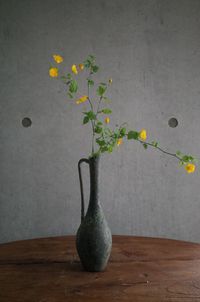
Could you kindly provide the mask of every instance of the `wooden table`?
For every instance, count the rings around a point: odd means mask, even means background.
[[[165,301],[175,302],[200,301],[200,245],[198,244],[173,240],[150,238],[122,236],[113,236],[113,247],[110,261],[105,272],[97,273],[89,273],[82,270],[75,248],[75,240],[74,236],[61,237],[40,239],[21,241],[0,245],[0,302],[53,302],[106,301],[125,301],[136,302],[146,301],[150,302]]]

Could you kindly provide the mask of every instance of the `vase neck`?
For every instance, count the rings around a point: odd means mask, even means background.
[[[90,196],[89,207],[93,207],[97,205],[99,202],[99,162],[100,158],[98,157],[94,157],[89,159],[90,175]]]

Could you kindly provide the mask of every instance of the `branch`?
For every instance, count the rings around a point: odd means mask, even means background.
[[[101,96],[98,103],[96,114],[97,117],[99,113],[99,111],[100,105],[102,100],[102,96]]]
[[[159,147],[154,145],[154,144],[143,141],[142,141],[138,139],[139,142],[144,145],[145,144],[155,148],[156,149],[157,149],[163,153],[174,157],[178,159],[180,161],[182,161],[182,158],[176,155],[178,154],[174,153],[173,153],[166,151]]]
[[[94,122],[95,121],[91,120],[92,132],[92,155],[94,152],[94,141],[95,131]],[[92,112],[94,112],[93,107],[93,105],[90,99],[89,92],[90,94],[89,88],[89,84],[87,81],[88,95],[88,99]],[[89,75],[88,79],[90,77],[91,73],[91,71]]]

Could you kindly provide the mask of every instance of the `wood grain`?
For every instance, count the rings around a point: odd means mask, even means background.
[[[113,247],[110,261],[105,272],[97,273],[89,273],[82,270],[75,248],[75,238],[72,236],[38,239],[14,242],[0,245],[0,302],[55,302],[104,301],[116,301],[137,302],[146,301],[151,302],[164,301],[183,302],[194,301],[200,301],[200,244],[173,240],[153,238],[122,236],[113,236]]]

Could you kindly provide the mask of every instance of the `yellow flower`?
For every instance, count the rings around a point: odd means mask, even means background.
[[[120,137],[117,141],[117,146],[119,146],[123,143],[123,139],[121,138]]]
[[[142,129],[139,133],[139,138],[144,141],[147,139],[147,133],[145,129]]]
[[[108,117],[106,117],[104,121],[105,121],[106,124],[109,124],[110,122],[110,118]]]
[[[56,63],[58,63],[58,64],[63,62],[63,57],[59,55],[53,55],[53,57]]]
[[[185,167],[185,168],[188,174],[189,173],[193,173],[194,172],[196,167],[195,166],[194,164],[190,163],[188,163]]]
[[[73,65],[72,65],[71,69],[74,74],[78,74],[77,68],[75,64]]]
[[[82,64],[79,64],[79,69],[82,70],[84,69],[84,64],[80,63]]]
[[[49,76],[52,77],[58,77],[58,68],[52,67],[49,69]]]
[[[111,77],[109,80],[109,84],[111,85],[113,80],[112,79]]]
[[[85,95],[76,100],[76,104],[80,104],[83,103],[88,100],[88,96]]]

